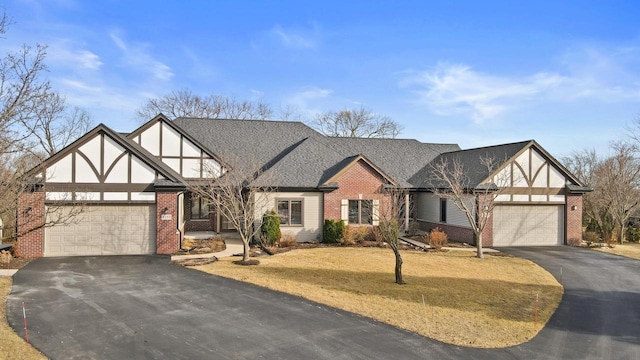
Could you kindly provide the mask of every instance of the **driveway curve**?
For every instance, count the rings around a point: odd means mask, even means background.
[[[547,269],[565,285],[565,294],[559,308],[546,327],[531,342],[506,349],[474,349],[445,344],[356,315],[278,292],[172,265],[165,256],[132,256],[45,258],[35,260],[14,275],[14,283],[7,305],[7,315],[10,325],[23,337],[21,303],[26,302],[30,342],[51,359],[259,359],[555,359],[640,359],[640,262],[602,253],[565,247],[504,249],[514,255],[531,259]]]

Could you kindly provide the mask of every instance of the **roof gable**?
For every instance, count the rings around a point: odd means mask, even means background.
[[[338,181],[341,176],[360,162],[364,163],[373,170],[384,179],[392,185],[397,185],[397,182],[364,156],[360,154],[359,155],[345,159],[345,162],[342,162],[343,166],[336,167],[335,172],[328,179],[324,181],[322,185],[326,186],[332,183],[338,182]]]
[[[87,170],[95,174],[96,181],[100,181],[102,177],[107,177],[122,155],[111,156],[105,155],[105,148],[113,148],[115,152],[125,152],[131,154],[136,164],[152,169],[165,178],[174,182],[182,183],[183,179],[174,171],[158,161],[146,151],[125,137],[109,128],[105,124],[100,124],[66,147],[42,162],[41,164],[26,173],[26,177],[40,177],[44,182],[48,179],[42,179],[43,168],[48,170],[47,178],[51,176],[56,177],[62,182],[71,182],[70,175],[55,174],[50,170],[57,164],[61,164],[63,169],[68,167],[65,163],[70,161],[70,155],[76,152],[83,160],[79,160]],[[102,143],[96,141],[100,136],[104,136],[106,142]],[[90,174],[86,176],[90,182],[94,181]]]

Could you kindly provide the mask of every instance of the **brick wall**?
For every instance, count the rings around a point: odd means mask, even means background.
[[[580,194],[566,194],[566,236],[565,243],[572,239],[582,240],[582,222],[583,200],[583,196]],[[577,210],[571,210],[575,206]]]
[[[38,191],[34,192],[27,192],[20,195],[18,199],[17,216],[17,224],[18,238],[17,255],[23,257],[30,257],[34,258],[43,256],[44,250],[44,236],[45,210],[44,200],[45,196],[44,192]]]
[[[440,230],[444,231],[447,235],[449,240],[460,242],[464,242],[470,244],[475,244],[475,237],[473,232],[470,228],[466,228],[452,225],[418,220],[419,228],[424,231],[430,231],[434,228],[438,227]]]
[[[324,195],[324,219],[330,219],[337,220],[341,219],[341,199],[347,199],[356,200],[360,198],[364,200],[380,200],[380,206],[383,207],[385,203],[384,199],[388,196],[381,192],[382,186],[385,182],[384,178],[380,175],[363,161],[359,161],[342,174],[337,181],[339,188]],[[381,215],[384,209],[380,209]]]
[[[180,235],[177,229],[178,213],[177,198],[178,194],[171,192],[157,192],[157,247],[156,252],[159,254],[170,254],[179,250],[180,246]],[[170,219],[162,220],[163,214],[167,218],[170,214]]]

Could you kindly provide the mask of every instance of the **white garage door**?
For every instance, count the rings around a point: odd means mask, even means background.
[[[45,243],[44,256],[67,256],[100,255],[145,254],[151,254],[156,252],[156,211],[155,205],[114,205],[109,206],[87,206],[83,212],[75,218],[71,224],[57,225],[45,229]],[[55,211],[68,212],[64,208],[60,208]]]
[[[564,236],[564,205],[519,206],[513,205],[495,206],[494,212],[493,225],[494,246],[526,246],[549,245],[562,245]]]

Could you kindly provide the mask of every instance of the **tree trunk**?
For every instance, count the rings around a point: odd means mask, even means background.
[[[481,232],[477,234],[476,238],[477,258],[482,259],[484,258],[482,244],[482,232]]]
[[[241,261],[245,262],[249,261],[250,255],[250,249],[248,240],[245,240],[244,238],[242,239],[243,243],[243,260]]]
[[[619,240],[619,244],[622,245],[625,239],[625,228],[624,222],[622,225],[621,223],[620,229]]]
[[[394,248],[395,260],[396,260],[395,271],[395,277],[396,281],[395,282],[400,285],[401,285],[405,284],[402,278],[402,265],[403,261],[401,257],[400,253],[398,249]]]

